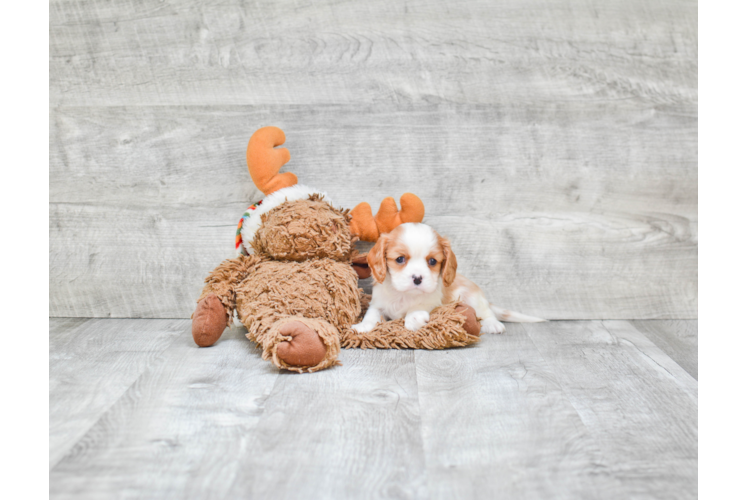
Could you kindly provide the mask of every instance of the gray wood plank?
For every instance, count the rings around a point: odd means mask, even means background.
[[[97,423],[50,474],[51,498],[107,498],[121,496],[140,498],[351,498],[390,497],[423,498],[423,449],[419,431],[418,404],[413,351],[345,351],[342,356],[344,366],[310,375],[281,374],[261,358],[240,330],[230,330],[213,348],[196,349],[188,335],[179,338],[167,351],[162,362],[148,370]]]
[[[697,382],[628,321],[559,322],[509,326],[506,335],[486,337],[473,347],[443,351],[342,351],[343,366],[313,374],[282,373],[266,362],[241,329],[227,330],[219,343],[207,350],[195,347],[189,334],[188,320],[50,320],[50,452],[62,455],[50,469],[50,498],[414,498],[695,498],[697,461]],[[81,426],[65,427],[69,421],[92,423],[81,433]],[[64,452],[56,436],[68,435]]]
[[[698,320],[658,320],[640,321],[630,321],[637,329],[646,335],[649,339],[693,377],[698,380]]]
[[[272,122],[285,128],[293,157],[290,167],[303,181],[326,190],[338,205],[351,207],[363,200],[376,205],[383,197],[415,190],[426,203],[426,221],[454,240],[460,266],[498,304],[547,318],[695,318],[697,306],[697,187],[695,105],[647,107],[636,103],[602,102],[497,108],[476,106],[400,108],[396,106],[238,108],[64,108],[53,113],[50,182],[50,316],[188,317],[206,272],[231,253],[235,223],[248,204],[261,198],[247,175],[243,154],[250,131]]]
[[[461,273],[477,283],[494,304],[548,319],[643,318],[693,317],[697,310],[697,244],[689,222],[683,219],[661,215],[567,213],[563,214],[515,214],[503,216],[439,216],[430,218],[429,222],[442,233],[450,236]]]
[[[377,207],[383,198],[412,190],[426,202],[426,215],[475,214],[483,215],[534,212],[572,212],[671,215],[697,221],[697,103],[665,105],[605,100],[548,104],[462,105],[239,106],[74,107],[54,109],[50,116],[50,202],[125,206],[224,206],[235,203],[240,211],[262,196],[250,180],[244,155],[249,137],[257,129],[270,124],[284,128],[292,158],[283,169],[295,172],[302,183],[327,191],[336,203],[350,208],[364,200]],[[691,236],[664,224],[660,229],[684,240]]]
[[[73,447],[125,393],[144,371],[158,361],[163,352],[176,337],[189,330],[189,322],[182,320],[89,320],[64,318],[60,319],[50,319],[49,356],[50,468],[57,464]]]
[[[445,351],[416,351],[419,396],[426,460],[429,498],[553,498],[557,499],[616,498],[620,487],[602,464],[601,451],[572,405],[555,375],[520,325],[509,324],[505,335],[484,336],[479,344],[468,348]]]
[[[428,498],[424,481],[424,460],[415,365],[413,351],[344,350],[341,354],[343,366],[305,376],[283,372],[266,404],[264,416],[254,432],[248,451],[237,458],[243,473],[237,477],[229,492],[229,497],[275,498],[282,499],[306,498]]]
[[[140,207],[115,207],[88,205],[52,204],[50,214],[50,275],[50,316],[144,317],[189,318],[208,272],[224,259],[233,256],[233,237],[237,227],[231,222],[237,209],[205,209],[185,207],[144,208]]]
[[[173,3],[149,0],[130,3],[64,0],[50,2],[50,101],[53,105],[196,104],[320,104],[357,102],[492,103],[504,101],[552,103],[584,98],[644,98],[657,103],[695,102],[697,82],[697,1],[652,3],[642,0],[580,2],[514,1],[497,4],[491,1],[411,3],[354,1],[290,2],[197,1]]]
[[[70,317],[58,318],[49,317],[49,342],[50,352],[56,351],[58,347],[75,338],[80,329],[81,325],[91,320],[90,318],[74,318]]]
[[[603,452],[601,464],[620,482],[625,498],[696,499],[698,447],[697,424],[697,382],[628,321],[606,321],[602,322],[560,322],[522,325],[554,372],[572,403]]]
[[[571,214],[566,217],[512,216],[482,220],[476,217],[432,216],[427,219],[436,229],[452,238],[461,272],[478,283],[493,302],[512,309],[547,318],[643,318],[693,315],[696,307],[696,242],[685,242],[652,228],[663,220]],[[229,254],[235,229],[230,222],[239,210],[224,208],[206,210],[198,208],[122,208],[117,210],[118,226],[111,225],[112,208],[87,205],[54,204],[50,215],[52,239],[59,241],[50,253],[50,315],[56,316],[189,317],[207,273]],[[643,235],[629,242],[631,233]],[[681,224],[678,231],[689,231]]]
[[[152,364],[114,403],[50,472],[50,498],[222,498],[235,476],[244,474],[236,458],[243,453],[255,453],[248,445],[252,430],[259,422],[278,375],[278,370],[260,358],[260,354],[239,329],[228,330],[215,346],[203,349],[196,347],[189,332],[189,321],[178,321],[179,335],[164,353],[160,362]],[[139,340],[133,336],[128,343],[128,348],[137,349]]]

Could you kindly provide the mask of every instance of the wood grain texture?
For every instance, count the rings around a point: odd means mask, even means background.
[[[499,116],[490,108],[474,108],[447,120],[438,106],[404,112],[396,108],[244,109],[188,108],[64,108],[53,121],[50,182],[51,316],[188,317],[205,275],[231,252],[236,221],[249,203],[262,197],[250,181],[242,155],[250,130],[268,123],[271,115],[286,129],[292,160],[289,166],[305,183],[323,187],[337,205],[351,207],[363,200],[375,205],[386,196],[402,194],[404,185],[420,194],[426,205],[426,221],[454,241],[461,269],[485,288],[489,297],[507,307],[548,318],[685,318],[696,316],[697,203],[695,145],[688,140],[697,127],[695,117],[666,112],[651,115],[635,105],[626,108],[628,126],[609,131],[594,122],[622,109],[595,105],[583,112],[571,105],[545,114],[544,124],[535,135],[519,126],[526,112],[517,108]],[[613,145],[614,150],[637,151],[638,158],[611,155],[602,145]],[[564,120],[576,111],[579,120],[570,131]],[[317,123],[336,123],[320,131]],[[539,149],[547,152],[533,160]]]
[[[301,498],[425,498],[424,453],[421,436],[414,351],[383,350],[379,351],[345,350],[341,354],[342,366],[315,373],[311,377],[283,372],[265,406],[265,413],[250,442],[247,452],[236,458],[243,473],[237,476],[228,493],[229,499],[242,497],[290,499]]]
[[[697,490],[698,437],[697,400],[697,381],[626,320],[600,322],[560,322],[522,325],[555,374],[585,425],[603,452],[602,466],[620,482],[624,498],[644,498],[673,499],[696,498]]]
[[[255,451],[247,447],[253,429],[257,424],[278,376],[278,370],[260,358],[259,353],[240,330],[228,330],[219,343],[210,348],[199,349],[191,338],[188,321],[179,321],[180,335],[164,353],[159,363],[152,363],[142,375],[126,389],[66,455],[50,472],[50,498],[223,498],[233,479],[244,472],[239,467],[237,456]],[[81,375],[104,377],[107,373],[84,371]],[[128,344],[136,348],[137,340],[132,338]]]
[[[498,304],[539,316],[563,319],[665,319],[697,317],[697,3],[693,1],[494,2],[483,0],[405,4],[390,2],[155,1],[55,0],[50,5],[50,316],[188,318],[204,275],[231,252],[235,224],[247,206],[261,197],[247,174],[243,152],[253,130],[271,124],[285,129],[292,160],[288,166],[305,183],[327,191],[337,204],[347,207],[413,191],[426,203],[426,220],[455,241],[462,266]]]
[[[49,384],[50,432],[50,468],[59,463],[99,420],[122,396],[145,371],[156,362],[175,337],[189,328],[189,322],[182,320],[90,320],[50,319],[49,343],[50,347],[50,380]]]
[[[505,335],[484,336],[475,347],[446,351],[416,351],[419,396],[427,470],[428,498],[461,499],[504,498],[554,498],[559,499],[614,498],[619,487],[601,465],[601,452],[550,369],[521,326],[510,324]]]
[[[344,499],[373,498],[486,498],[563,499],[696,498],[697,382],[628,321],[583,321],[509,326],[505,335],[485,337],[472,347],[442,351],[403,351],[343,350],[341,366],[317,373],[300,375],[276,370],[245,337],[243,329],[227,330],[215,347],[196,348],[186,320],[60,319],[50,324],[50,456],[60,457],[50,463],[50,497],[56,499],[143,498],[309,498]]]
[[[291,104],[314,105],[355,102],[494,103],[504,101],[549,103],[586,98],[619,99],[644,98],[656,103],[691,102],[696,100],[697,30],[697,2],[655,2],[623,0],[580,3],[513,0],[499,4],[490,1],[403,3],[392,1],[311,2],[241,1],[208,2],[65,0],[50,3],[50,100],[55,105],[152,105]]]
[[[371,497],[423,498],[423,447],[421,441],[415,366],[412,351],[345,351],[341,357],[344,366],[306,376],[284,372],[280,374],[238,330],[229,330],[213,348],[199,349],[193,344],[188,327],[164,354],[161,362],[150,367],[109,409],[50,473],[51,498],[108,498],[122,496],[137,498],[356,498]]]
[[[534,212],[663,213],[696,220],[697,144],[693,141],[698,125],[695,105],[653,106],[637,102],[594,102],[493,106],[400,106],[396,105],[184,107],[67,107],[55,109],[50,119],[50,201],[86,204],[213,207],[234,204],[240,210],[263,195],[251,183],[244,156],[249,137],[258,128],[273,123],[285,130],[291,160],[283,169],[295,172],[302,183],[327,191],[336,203],[351,207],[363,200],[377,207],[382,198],[412,189],[426,201],[426,214]]]
[[[630,321],[636,328],[643,333],[659,348],[694,378],[698,380],[698,322],[694,320],[651,320],[649,321]]]
[[[230,235],[237,227],[229,222],[237,211],[233,209],[204,209],[185,207],[148,208],[144,207],[113,207],[78,204],[52,204],[50,214],[50,274],[51,316],[83,316],[87,314],[108,317],[190,317],[207,273],[225,258],[232,257]]]

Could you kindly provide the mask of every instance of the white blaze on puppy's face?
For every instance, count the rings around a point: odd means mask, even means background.
[[[388,276],[394,289],[400,292],[416,294],[424,294],[433,293],[441,283],[440,274],[445,257],[444,251],[439,237],[429,226],[417,223],[407,223],[399,226],[391,232],[385,251],[386,264],[389,272]]]

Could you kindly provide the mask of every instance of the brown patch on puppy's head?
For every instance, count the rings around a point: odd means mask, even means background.
[[[312,195],[306,200],[287,201],[262,216],[262,224],[251,243],[256,255],[266,255],[277,260],[302,261],[313,258],[328,258],[338,261],[346,261],[350,259],[356,237],[352,236],[349,228],[350,216],[347,210],[335,209],[319,195]]]
[[[373,276],[379,284],[385,281],[388,266],[394,266],[399,269],[400,265],[394,261],[403,252],[407,252],[407,248],[403,246],[399,239],[399,237],[403,230],[403,226],[398,226],[390,232],[380,235],[376,243],[367,256],[367,260]]]

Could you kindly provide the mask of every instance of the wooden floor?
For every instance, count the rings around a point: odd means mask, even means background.
[[[445,351],[343,351],[342,366],[314,374],[280,372],[262,359],[240,330],[229,330],[215,347],[200,350],[191,341],[189,320],[147,319],[50,319],[50,492],[52,498],[401,498],[680,499],[697,497],[697,321],[578,321],[508,326],[506,335],[485,337],[476,346]]]

